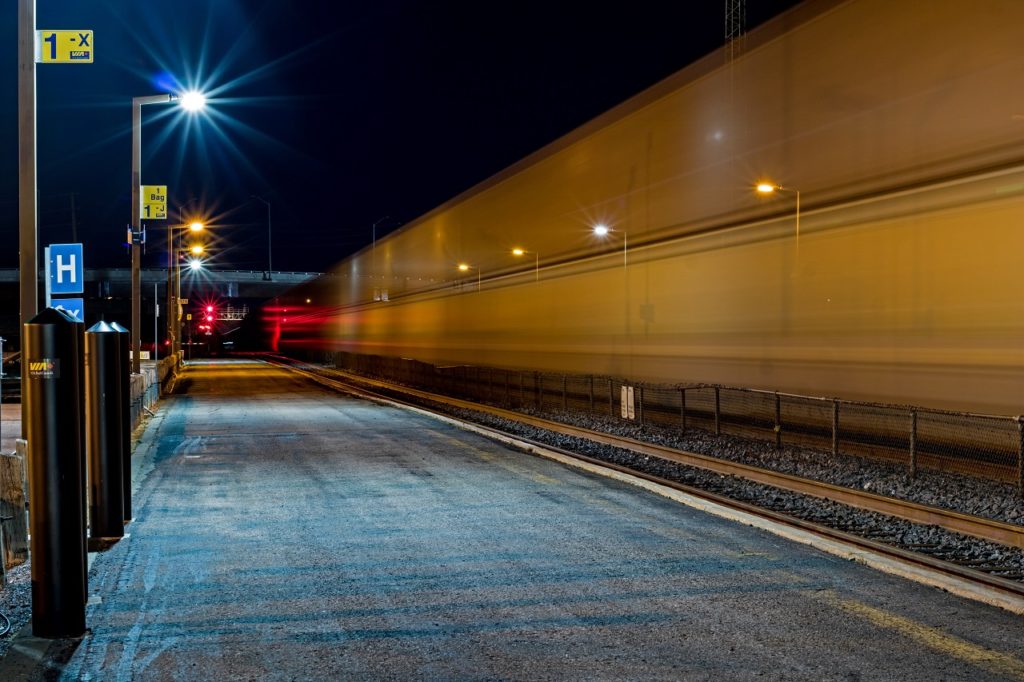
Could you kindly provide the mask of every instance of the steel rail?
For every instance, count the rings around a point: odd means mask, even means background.
[[[1024,548],[1024,527],[1012,524],[903,500],[774,471],[762,468],[662,446],[573,426],[496,407],[441,395],[335,370],[328,370],[333,374],[355,382],[451,406],[485,413],[522,424],[627,450],[725,475],[732,476],[790,491],[836,502],[863,510],[879,513],[920,524],[937,526],[947,530],[1013,547]],[[316,379],[327,379],[316,373],[299,369],[290,364],[288,366]],[[286,358],[275,356],[279,363]],[[393,400],[392,396],[377,396]]]

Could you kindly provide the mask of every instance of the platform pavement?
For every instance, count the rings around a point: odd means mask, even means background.
[[[681,679],[1013,679],[1024,675],[1024,649],[1018,617],[868,569],[742,526],[716,519],[623,484],[559,466],[419,415],[340,396],[268,366],[213,363],[189,368],[188,393],[166,401],[139,441],[137,515],[130,538],[96,559],[90,580],[89,634],[79,643],[59,643],[32,673],[67,679]]]

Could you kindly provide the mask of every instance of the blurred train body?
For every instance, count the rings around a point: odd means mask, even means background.
[[[1024,390],[1024,2],[1012,0],[851,1],[809,1],[747,35],[744,52],[729,65],[721,51],[707,57],[342,262],[321,278],[284,296],[270,319],[283,350],[315,348],[514,368],[607,374],[662,383],[702,382],[1006,414],[1020,414]],[[752,188],[764,178],[794,191],[759,197]],[[613,231],[602,241],[591,232],[601,222]],[[795,190],[800,192],[799,234]]]

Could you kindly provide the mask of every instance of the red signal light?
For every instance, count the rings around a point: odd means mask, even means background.
[[[212,313],[214,310],[214,306],[210,305],[207,305],[206,308],[206,312],[208,313]]]

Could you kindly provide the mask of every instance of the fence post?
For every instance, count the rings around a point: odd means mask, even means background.
[[[543,379],[539,373],[535,371],[534,374],[534,384],[535,406],[537,410],[542,410],[543,406],[543,387],[542,383]]]
[[[1016,419],[1018,432],[1017,473],[1017,488],[1020,493],[1024,495],[1024,417],[1018,415]]]
[[[686,423],[687,419],[686,408],[686,388],[680,388],[681,406],[680,410],[682,426],[682,432],[685,433],[687,427]]]
[[[594,379],[593,375],[589,375],[589,408],[591,413],[595,412],[594,411]]]
[[[778,392],[775,392],[775,424],[774,428],[775,434],[775,448],[780,450],[782,442],[781,404],[781,399]]]
[[[519,399],[518,406],[521,410],[524,407],[525,403],[524,380],[523,373],[520,369],[519,373]]]
[[[638,412],[639,422],[642,427],[645,423],[644,414],[644,389],[643,385],[638,387]]]
[[[835,399],[833,400],[832,421],[832,451],[833,455],[838,455],[839,451],[839,401]]]
[[[911,414],[910,450],[910,476],[915,478],[917,471],[917,411],[912,409]]]
[[[609,415],[612,417],[615,417],[614,410],[613,380],[610,377],[608,380],[608,393]]]
[[[511,406],[510,400],[509,383],[509,371],[506,369],[504,372],[504,404],[506,408]]]
[[[566,375],[562,375],[562,406],[563,412],[567,412],[567,379]]]
[[[721,436],[720,417],[720,389],[717,385],[714,389],[715,395],[715,430],[716,436]]]

